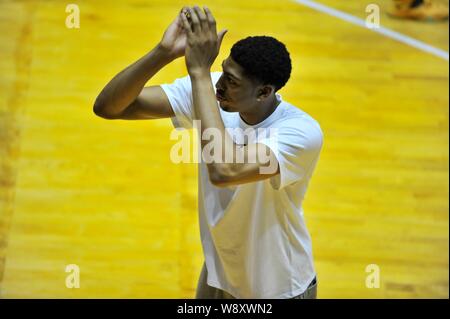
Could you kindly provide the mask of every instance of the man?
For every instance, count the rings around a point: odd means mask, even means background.
[[[197,127],[202,149],[208,149],[206,134],[210,129],[220,133],[214,137],[219,147],[214,153],[232,160],[202,161],[199,165],[199,214],[201,238],[205,260],[197,288],[196,298],[315,298],[317,283],[313,262],[311,241],[303,217],[302,202],[322,146],[323,136],[319,124],[309,115],[283,100],[276,91],[285,85],[291,74],[291,60],[284,44],[271,37],[250,37],[238,42],[232,47],[230,55],[222,64],[223,73],[211,73],[211,66],[217,57],[226,29],[216,34],[216,23],[209,9],[185,7],[165,32],[161,41],[152,51],[114,77],[98,96],[93,109],[97,115],[107,119],[150,119],[170,117],[177,128]],[[189,76],[175,80],[172,84],[144,87],[145,83],[165,65],[184,54]],[[256,131],[260,129],[272,129],[276,135],[245,134],[245,130]]]
[[[449,14],[448,7],[441,3],[431,0],[393,0],[393,7],[387,12],[392,16],[397,18],[427,21],[442,21],[448,19]]]

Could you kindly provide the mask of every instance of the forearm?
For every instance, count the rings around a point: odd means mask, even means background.
[[[222,172],[230,168],[226,165],[226,155],[225,151],[235,150],[235,144],[230,135],[227,133],[218,108],[210,73],[205,71],[196,75],[191,75],[194,108],[195,118],[201,121],[200,131],[199,133],[201,137],[204,131],[210,128],[215,128],[218,132],[220,137],[220,141],[214,140],[214,145],[220,148],[222,158],[220,162],[207,163],[208,170],[211,176],[224,173]],[[201,138],[201,144],[202,150],[210,141],[207,139]]]
[[[211,75],[209,71],[205,71],[203,72],[198,72],[195,74],[190,74],[192,86],[194,113],[195,119],[201,120],[202,130],[203,130],[209,127],[214,127],[224,131],[224,126],[217,106],[217,102],[214,91]]]
[[[174,59],[162,48],[158,45],[154,49],[137,61],[116,75],[104,88],[96,99],[94,107],[94,112],[98,113],[119,114],[136,99],[147,82],[162,68]]]

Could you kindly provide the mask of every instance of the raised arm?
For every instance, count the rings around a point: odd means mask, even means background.
[[[156,73],[166,65],[175,59],[184,55],[186,44],[186,34],[183,28],[180,12],[176,18],[170,25],[165,32],[160,42],[154,49],[137,61],[129,66],[114,77],[104,88],[96,99],[93,109],[94,113],[99,116],[106,119],[151,119],[169,117],[175,116],[167,98],[160,86],[152,86],[144,88],[144,86]]]

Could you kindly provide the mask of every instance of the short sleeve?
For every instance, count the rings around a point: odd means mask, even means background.
[[[298,181],[302,181],[309,178],[319,157],[323,142],[323,135],[319,125],[305,120],[301,118],[292,118],[282,122],[267,136],[258,139],[258,143],[264,144],[270,148],[276,157],[280,168],[280,173],[270,179],[270,181],[274,189],[279,190]]]
[[[160,86],[167,96],[175,115],[176,116],[171,118],[174,127],[178,129],[189,129],[193,127],[193,120],[194,116],[193,103],[192,84],[189,75],[176,79],[173,83],[165,84],[161,84]],[[211,75],[213,86],[213,88],[223,72],[212,72]]]
[[[160,85],[163,90],[167,96],[173,110],[176,116],[171,118],[173,124],[175,128],[183,128],[188,129],[192,128],[193,124],[193,111],[192,92],[192,88],[191,81],[189,75],[181,78],[176,79],[173,83]]]

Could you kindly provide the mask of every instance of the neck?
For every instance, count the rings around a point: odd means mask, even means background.
[[[263,104],[260,104],[255,107],[252,112],[241,112],[239,113],[242,120],[249,125],[255,125],[263,121],[271,115],[275,110],[280,102],[278,101],[277,100],[275,94],[271,97],[273,98]]]

